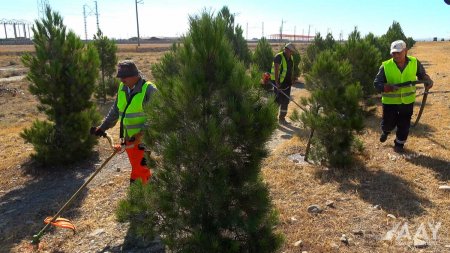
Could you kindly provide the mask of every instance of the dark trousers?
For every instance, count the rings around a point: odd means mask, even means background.
[[[413,113],[413,109],[414,103],[409,104],[401,104],[397,105],[391,104],[383,104],[383,115],[381,123],[381,127],[382,131],[388,133],[394,130],[394,128],[397,128],[396,133],[396,137],[395,144],[401,146],[405,143],[408,137],[409,133],[411,118]]]
[[[290,101],[289,98],[284,95],[285,94],[288,96],[290,96],[291,90],[291,86],[288,86],[288,87],[284,89],[282,87],[280,90],[276,89],[274,89],[275,99],[275,101],[279,107],[279,119],[283,119],[286,117],[288,109],[288,105]],[[284,93],[283,95],[281,92],[281,91]]]

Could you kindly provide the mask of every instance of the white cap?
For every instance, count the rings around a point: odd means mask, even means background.
[[[401,52],[406,49],[406,43],[402,40],[397,40],[391,43],[390,55],[391,54],[395,52]]]
[[[296,53],[297,51],[294,44],[293,44],[289,42],[289,44],[288,42],[285,46],[285,48],[288,48],[292,53]]]

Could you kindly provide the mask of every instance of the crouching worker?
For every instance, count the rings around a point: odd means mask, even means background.
[[[122,144],[125,148],[132,167],[130,178],[130,184],[140,178],[145,185],[151,177],[151,170],[147,167],[144,155],[145,148],[142,142],[143,133],[143,129],[147,119],[143,109],[144,104],[150,100],[152,95],[156,90],[154,84],[143,79],[138,69],[133,61],[126,60],[118,63],[118,68],[117,77],[121,80],[115,102],[111,107],[108,114],[104,119],[100,126],[94,128],[91,133],[101,137],[106,130],[114,126],[120,120],[120,136]]]

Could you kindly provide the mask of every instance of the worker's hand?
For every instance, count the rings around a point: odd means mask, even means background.
[[[98,127],[91,127],[90,132],[91,135],[100,136],[106,136],[105,132],[100,128]]]
[[[433,83],[435,83],[430,79],[428,79],[424,81],[425,87],[427,89],[431,89],[433,87]]]
[[[118,144],[117,144],[113,146],[114,151],[116,152],[120,152],[122,149],[122,145]]]
[[[395,86],[391,85],[384,85],[383,90],[383,92],[392,92],[398,90],[399,88]]]

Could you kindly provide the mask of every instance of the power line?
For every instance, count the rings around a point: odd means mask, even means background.
[[[84,4],[83,7],[83,11],[84,23],[85,37],[85,41],[87,41],[87,24],[86,17],[87,19],[86,10],[86,4]]]
[[[38,16],[40,18],[44,18],[45,16],[45,14],[47,6],[50,6],[48,2],[48,0],[37,0]]]
[[[98,31],[100,30],[99,25],[99,17],[97,5],[97,1],[93,1],[95,2],[95,12],[97,24],[97,31]]]
[[[283,38],[283,27],[284,23],[285,23],[287,22],[282,19],[280,29],[280,39],[282,42]]]
[[[87,16],[94,15],[96,16],[97,31],[101,30],[100,29],[99,24],[99,15],[98,10],[97,1],[94,1],[95,5],[95,11],[90,8],[89,5],[85,4],[83,6],[84,27],[85,33],[85,38],[86,42],[88,40],[87,31]],[[89,10],[86,10],[87,9]]]

